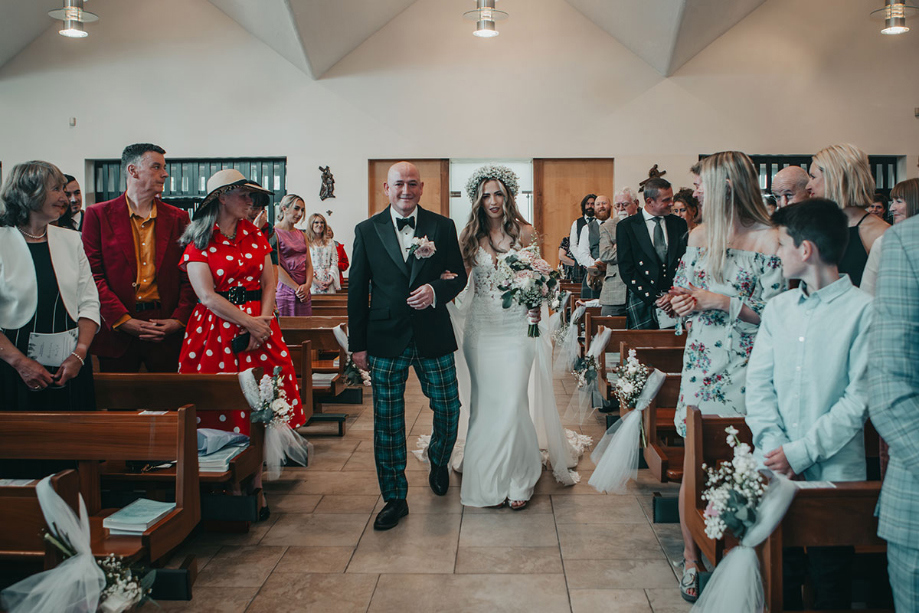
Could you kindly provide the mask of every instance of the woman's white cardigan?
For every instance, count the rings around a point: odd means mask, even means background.
[[[37,311],[38,290],[34,264],[25,239],[16,227],[0,227],[0,328],[14,330],[25,326]],[[74,321],[85,317],[100,325],[100,303],[96,287],[80,234],[71,230],[49,225],[47,237],[51,259],[63,303],[67,312]]]

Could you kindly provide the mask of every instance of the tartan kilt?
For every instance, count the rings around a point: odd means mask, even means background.
[[[658,329],[658,324],[656,314],[656,308],[652,305],[648,305],[636,296],[629,289],[626,309],[627,323],[628,329]]]

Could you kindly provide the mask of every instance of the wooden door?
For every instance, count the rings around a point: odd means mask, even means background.
[[[610,158],[564,158],[560,159],[534,159],[534,225],[541,238],[543,258],[555,267],[558,263],[558,248],[563,237],[568,236],[573,221],[581,215],[580,203],[584,196],[590,193],[607,195],[612,201],[614,185],[614,160]]]
[[[449,159],[377,159],[368,161],[369,170],[368,209],[369,217],[382,211],[390,204],[383,187],[386,181],[389,168],[394,164],[400,161],[407,161],[413,163],[419,170],[424,187],[423,194],[419,204],[426,209],[445,216],[449,217]]]

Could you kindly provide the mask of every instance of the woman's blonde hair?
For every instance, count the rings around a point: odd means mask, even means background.
[[[484,206],[484,185],[491,180],[497,181],[500,192],[504,195],[503,221],[502,225],[504,232],[512,238],[512,244],[517,241],[520,235],[522,226],[529,224],[520,214],[513,195],[501,180],[494,178],[487,178],[479,183],[476,189],[475,197],[469,219],[460,234],[459,242],[464,263],[470,268],[474,267],[480,239],[489,236],[488,218]],[[490,245],[497,252],[501,252],[494,244]]]
[[[903,200],[906,205],[906,217],[908,218],[919,214],[919,179],[914,178],[898,182],[891,191],[891,198]]]
[[[706,272],[722,283],[728,246],[737,220],[744,226],[759,224],[770,225],[770,217],[763,200],[757,172],[751,160],[746,154],[736,151],[727,151],[713,154],[703,160],[700,173],[705,195],[705,216],[708,266]]]
[[[837,203],[840,208],[852,207],[865,208],[872,202],[875,189],[875,181],[872,175],[867,154],[852,144],[841,144],[824,148],[813,157],[812,162],[819,167],[824,176],[825,193],[824,197]]]
[[[283,221],[286,212],[290,207],[293,204],[297,201],[303,202],[302,198],[296,194],[286,194],[281,200],[278,205],[278,209],[275,224]]]
[[[328,240],[325,236],[325,230],[328,226],[328,225],[324,216],[318,213],[314,213],[309,217],[306,231],[310,244],[321,244],[323,245],[327,244]],[[313,229],[313,223],[316,221],[322,221],[323,225],[323,230],[322,234],[316,234]]]

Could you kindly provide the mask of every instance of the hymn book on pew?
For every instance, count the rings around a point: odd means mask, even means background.
[[[198,458],[199,472],[224,472],[228,470],[230,461],[242,452],[248,447],[248,442],[241,445],[229,446],[208,454],[199,454]]]
[[[175,503],[161,502],[140,498],[104,519],[103,527],[109,530],[112,535],[140,535],[177,507]]]

